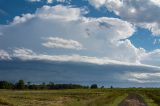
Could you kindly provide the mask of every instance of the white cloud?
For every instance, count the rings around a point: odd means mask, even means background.
[[[47,0],[47,3],[52,3],[54,1],[52,0]]]
[[[124,62],[110,59],[107,57],[99,57],[89,56],[85,56],[77,54],[65,55],[59,55],[51,54],[41,53],[37,53],[30,49],[24,48],[16,48],[16,50],[15,48],[11,54],[10,54],[3,50],[0,51],[5,52],[1,54],[8,54],[6,55],[10,58],[9,59],[15,58],[26,61],[29,60],[37,60],[54,61],[59,61],[64,62],[68,61],[73,62],[83,62],[97,64],[101,65],[112,64],[123,65],[138,66],[142,66],[155,69],[160,69],[159,67],[149,65],[134,63]],[[134,71],[136,71],[135,69]],[[144,69],[143,71],[145,71]],[[152,71],[154,71],[153,69]],[[127,74],[128,76],[128,73]]]
[[[102,3],[101,0],[89,0],[90,3],[96,7],[97,7],[97,4],[101,3],[100,7],[101,6],[105,6],[108,10],[112,11],[117,15],[121,17],[121,19],[125,20],[134,24],[141,27],[149,29],[155,35],[160,35],[160,28],[159,23],[160,25],[160,18],[159,20],[160,14],[159,16],[160,6],[160,1],[158,0],[104,0]]]
[[[16,16],[13,20],[12,24],[16,24],[23,23],[30,19],[34,18],[34,15],[29,13],[27,14],[22,14],[22,16]]]
[[[15,58],[23,60],[39,60],[54,61],[59,61],[66,62],[64,61],[77,62],[83,62],[97,64],[101,65],[106,64],[117,64],[132,65],[136,65],[136,64],[130,64],[126,62],[117,61],[115,60],[111,60],[106,57],[98,58],[99,57],[83,56],[77,54],[67,55],[52,55],[42,54],[38,54],[29,49],[23,48],[16,48],[13,52],[13,54],[9,56],[11,56],[11,58]],[[140,64],[137,64],[137,66],[138,65]]]
[[[42,0],[27,0],[30,2],[40,2]]]
[[[160,49],[157,49],[153,51],[147,53],[141,57],[141,63],[146,64],[158,66],[160,66]]]
[[[35,14],[29,14],[31,13],[23,14],[20,16],[15,16],[12,23],[13,24],[23,23],[33,18],[38,17],[44,19],[51,19],[66,20],[68,21],[77,20],[82,17],[80,16],[87,13],[88,12],[84,9],[77,8],[73,8],[70,6],[64,6],[60,5],[52,6],[45,5],[41,8],[39,8],[37,9]]]
[[[158,22],[154,22],[152,23],[137,23],[137,25],[150,30],[154,36],[159,36],[160,32],[159,27],[160,29],[159,23]]]
[[[0,30],[5,36],[0,43],[0,48],[4,49],[9,47],[12,48],[18,47],[19,48],[23,47],[32,49],[41,52],[46,52],[49,54],[55,53],[60,55],[61,54],[74,54],[85,55],[93,57],[106,57],[111,60],[132,63],[139,63],[140,54],[141,55],[146,51],[141,48],[137,48],[127,39],[132,36],[136,28],[131,24],[127,22],[120,19],[114,18],[105,17],[97,18],[88,18],[83,16],[84,12],[83,9],[71,7],[72,6],[66,6],[58,5],[56,6],[44,6],[36,11],[35,14],[27,14],[20,17],[14,20],[12,24],[3,26],[1,26]],[[80,51],[71,51],[66,50],[52,49],[44,48],[44,41],[40,38],[48,38],[50,37],[55,38],[55,37],[68,39],[74,39],[76,46],[71,46],[68,42],[65,48],[73,48],[78,47],[77,49],[81,48],[82,44],[84,49]],[[58,43],[58,45],[53,42],[48,43],[46,41],[45,46],[51,45],[57,47],[64,47],[64,40]],[[52,39],[52,41],[58,41],[54,39]],[[11,41],[11,43],[7,42]],[[43,42],[43,46],[41,45]]]
[[[105,4],[106,0],[88,0],[91,4],[97,8],[98,8]]]
[[[147,73],[149,72],[128,72],[130,73],[126,73],[125,76],[126,78],[124,79],[126,79],[133,82],[144,83],[152,83],[155,82],[153,83],[158,82],[159,84],[160,80],[160,72],[156,72],[152,73],[153,72]]]
[[[51,19],[66,20],[68,21],[77,20],[82,17],[80,16],[83,15],[87,13],[88,13],[88,11],[82,8],[83,9],[77,8],[73,8],[70,6],[64,6],[60,5],[52,6],[45,5],[41,8],[39,8],[37,9],[35,14],[26,13],[28,14],[23,14],[20,16],[15,16],[12,23],[13,24],[23,23],[33,18],[38,17],[44,19]]]
[[[59,19],[71,21],[72,20],[78,20],[76,19],[80,18],[81,12],[82,14],[82,10],[78,8],[72,8],[69,6],[68,6],[57,5],[52,7],[50,6],[44,6],[36,11],[36,15],[39,17],[49,19],[56,19],[61,20]]]
[[[74,40],[69,40],[57,37],[50,37],[46,39],[48,40],[44,43],[42,45],[48,48],[58,48],[73,49],[78,50],[83,49],[82,44],[81,44],[78,42]]]
[[[66,0],[57,0],[57,2],[64,2],[68,0]]]
[[[71,0],[44,0],[46,3],[50,4],[56,1],[56,2],[67,3],[69,4]],[[42,2],[43,0],[27,0],[30,2]]]
[[[125,21],[120,20],[120,19],[104,17],[100,18],[87,18],[83,16],[83,10],[82,12],[80,8],[75,8],[67,6],[58,5],[56,6],[44,6],[36,11],[35,14],[29,15],[22,15],[22,17],[15,19],[13,23],[18,23],[13,26],[9,25],[4,27],[2,27],[2,33],[4,33],[4,31],[7,38],[0,42],[2,45],[6,45],[10,47],[17,47],[36,48],[40,48],[42,42],[40,38],[44,38],[51,37],[47,35],[58,35],[59,38],[72,39],[82,44],[86,50],[78,53],[85,55],[90,55],[98,57],[107,57],[112,60],[116,60],[124,62],[137,62],[137,58],[139,49],[134,47],[130,42],[131,41],[127,40],[124,42],[119,40],[130,38],[129,37],[134,33],[135,29],[133,25]],[[11,42],[13,43],[7,43],[7,39],[9,39],[13,41]],[[70,54],[67,50],[65,53]],[[12,39],[11,38],[10,36],[12,33]],[[53,37],[58,37],[56,36],[50,36]],[[130,51],[130,53],[127,52]]]
[[[9,53],[4,50],[0,50],[0,60],[11,60],[11,58],[9,54]]]
[[[155,5],[160,6],[160,0],[149,0],[155,4]]]
[[[115,52],[119,53],[119,55],[114,55],[118,57],[115,57],[116,60],[122,60],[128,62],[136,63],[140,63],[140,59],[142,55],[143,56],[145,54],[145,50],[142,48],[137,48],[129,41],[131,40],[126,40],[122,41],[119,41],[117,45],[118,50],[114,51]]]
[[[12,56],[13,57],[14,57],[24,60],[30,60],[35,56],[37,55],[32,51],[33,50],[22,48],[18,48],[14,50]]]

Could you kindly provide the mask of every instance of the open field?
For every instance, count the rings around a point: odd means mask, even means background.
[[[79,89],[59,90],[24,90],[20,91],[14,90],[0,90],[0,106],[116,106],[126,98],[129,93],[134,93],[139,95],[143,98],[145,103],[149,106],[160,106],[160,89],[157,88],[153,89],[149,88],[139,89],[134,88],[122,89],[115,88],[113,89]]]

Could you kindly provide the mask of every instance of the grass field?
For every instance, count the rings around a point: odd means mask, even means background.
[[[132,88],[125,89],[116,88],[112,89],[80,89],[60,90],[24,90],[20,91],[14,90],[0,90],[0,106],[116,106],[126,97],[128,93],[132,92],[136,93],[140,95],[144,98],[146,103],[150,106],[160,106],[160,89],[153,89],[149,88],[141,89]]]

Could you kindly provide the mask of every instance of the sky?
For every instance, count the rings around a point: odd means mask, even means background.
[[[0,0],[0,74],[1,72],[0,80],[11,80],[11,81],[25,78],[25,80],[37,81],[49,81],[49,80],[72,83],[76,82],[105,82],[117,86],[130,86],[134,84],[138,86],[160,86],[156,84],[160,82],[160,13],[159,15],[160,7],[160,0]],[[42,68],[44,70],[39,71],[38,64],[44,65],[48,71]],[[17,77],[14,73],[18,71],[22,74]],[[60,77],[57,79],[51,78],[50,75]],[[35,74],[29,77],[27,76],[31,73]],[[41,75],[33,76],[37,73],[41,73]],[[75,71],[71,69],[76,66]],[[59,67],[56,71],[54,68]],[[62,70],[61,71],[57,73],[58,70]],[[99,68],[92,68],[97,67]]]

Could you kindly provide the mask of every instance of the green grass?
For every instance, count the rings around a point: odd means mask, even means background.
[[[119,88],[115,89],[80,89],[60,90],[25,90],[21,91],[13,90],[0,90],[0,106],[116,106],[126,97],[128,93],[133,92],[142,95],[146,102],[149,106],[160,106],[160,89],[138,89],[132,88],[124,89]]]

